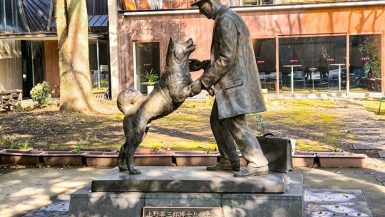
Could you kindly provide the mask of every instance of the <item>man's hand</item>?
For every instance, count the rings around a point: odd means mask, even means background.
[[[205,71],[209,69],[211,66],[211,60],[205,60],[201,62],[201,65],[202,69],[206,70]]]
[[[190,71],[197,71],[202,69],[205,70],[209,69],[211,65],[211,60],[206,60],[202,61],[195,59],[190,59],[189,62],[189,67]]]
[[[198,94],[202,91],[202,84],[200,80],[201,79],[198,79],[196,80],[190,85],[191,89],[190,93],[190,97],[194,96]]]
[[[189,62],[189,67],[190,71],[197,71],[201,69],[202,69],[202,62],[196,59],[190,59]]]

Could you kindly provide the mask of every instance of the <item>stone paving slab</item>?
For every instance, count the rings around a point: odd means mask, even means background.
[[[358,135],[377,135],[382,134],[382,131],[378,130],[372,130],[374,131],[366,130],[340,130],[341,133],[350,133]]]
[[[367,145],[371,146],[369,145],[376,145],[380,147],[383,146],[385,146],[385,141],[381,140],[382,141],[378,141],[364,140],[356,140],[350,143],[354,144]]]
[[[381,182],[385,182],[385,174],[376,174],[375,177],[377,181]]]
[[[380,131],[384,129],[380,127],[375,127],[371,125],[372,126],[364,126],[350,127],[349,130],[354,131]]]
[[[66,194],[62,194],[57,197],[52,203],[45,206],[41,208],[31,212],[24,216],[25,217],[66,217],[68,216],[69,206],[70,195]]]
[[[304,212],[304,216],[307,217],[341,216],[354,216],[369,217],[373,217],[373,216],[363,193],[361,190],[347,190],[325,189],[305,189],[304,192],[304,205],[305,203]]]
[[[381,158],[385,158],[385,151],[378,151],[378,153],[380,157]]]
[[[354,150],[385,150],[385,145],[381,144],[354,144],[352,145]]]
[[[378,141],[384,141],[385,137],[385,135],[357,135],[357,139],[368,141],[368,140],[373,141],[373,140]]]

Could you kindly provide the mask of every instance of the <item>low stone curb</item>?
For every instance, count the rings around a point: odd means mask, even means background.
[[[7,164],[32,165],[59,166],[78,166],[101,167],[113,167],[117,166],[118,160],[118,152],[114,151],[82,151],[79,153],[72,151],[39,151],[34,149],[30,149],[26,151],[7,149],[0,150],[0,164]],[[220,157],[218,152],[208,153],[204,151],[166,151],[154,153],[154,152],[138,150],[135,156],[135,165],[142,166],[207,166],[214,165],[218,162]],[[296,152],[292,157],[293,167],[314,167],[318,166],[323,167],[330,168],[334,167],[339,168],[359,168],[364,167],[367,156],[364,154],[358,154],[347,152]]]

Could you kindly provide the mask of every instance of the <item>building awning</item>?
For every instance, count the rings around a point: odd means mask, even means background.
[[[57,40],[57,36],[56,32],[46,32],[26,33],[16,33],[10,32],[8,33],[0,33],[0,40],[3,39],[23,40]],[[108,33],[89,33],[89,39],[107,39],[108,37]]]
[[[56,33],[52,32],[36,32],[32,33],[26,32],[19,33],[9,32],[7,33],[0,33],[0,39],[5,39],[24,40],[57,40],[57,36]]]
[[[27,29],[31,32],[37,32],[46,31],[50,30],[48,28],[52,18],[53,5],[53,1],[51,0],[22,0],[20,6],[19,4],[19,8],[21,15],[21,17],[23,22],[27,27]]]
[[[47,34],[56,32],[56,20],[54,14],[54,0],[19,0],[17,7],[20,14],[20,19],[23,26],[23,30],[5,29],[0,30],[1,35],[7,31],[13,32],[17,32],[28,35],[26,34],[30,33],[31,35],[38,34]],[[108,14],[100,14],[101,13],[107,13],[106,9],[107,7],[107,0],[103,1],[87,0],[87,6],[89,9],[93,9],[92,13],[98,13],[100,15],[94,14],[88,14],[88,18],[89,32],[95,34],[103,34],[108,33]]]
[[[88,22],[89,32],[92,33],[108,33],[108,15],[88,15]],[[52,31],[56,31],[56,22],[54,17],[52,23],[51,21],[51,26],[50,26]]]
[[[93,32],[108,32],[108,15],[89,15],[88,18],[88,22],[90,31]]]
[[[89,27],[108,27],[108,15],[90,15],[88,19],[89,21]]]

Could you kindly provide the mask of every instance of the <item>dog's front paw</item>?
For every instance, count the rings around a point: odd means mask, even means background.
[[[129,170],[129,173],[132,175],[137,175],[141,174],[141,171],[138,169],[133,169]]]

